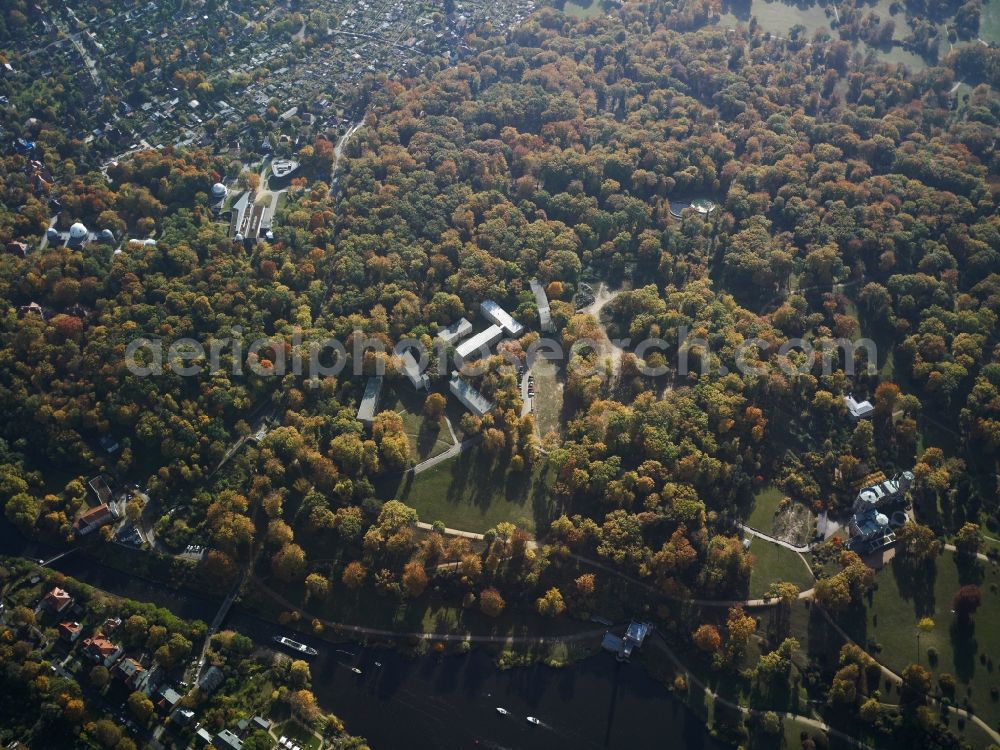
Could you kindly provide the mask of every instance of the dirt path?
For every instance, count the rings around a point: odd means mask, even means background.
[[[617,297],[622,290],[610,290],[605,282],[600,282],[596,291],[594,302],[579,311],[591,315],[597,320],[605,334],[606,342],[603,347],[602,356],[610,358],[612,366],[612,378],[615,383],[619,376],[624,349],[613,341],[607,334],[606,328],[601,321],[601,314],[605,306]]]

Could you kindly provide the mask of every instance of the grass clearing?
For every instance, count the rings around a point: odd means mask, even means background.
[[[749,594],[751,598],[760,598],[773,582],[784,581],[793,583],[803,590],[811,588],[813,584],[813,578],[810,571],[798,554],[786,548],[763,539],[755,538],[752,542],[750,550],[755,560],[750,579]]]
[[[400,414],[410,445],[412,455],[417,462],[425,460],[444,452],[452,446],[451,436],[444,418],[440,418],[436,425],[428,421],[423,414],[423,404],[427,394],[414,392],[403,386],[399,388],[388,388],[384,390],[380,410],[393,410]]]
[[[404,481],[396,492],[396,497],[417,510],[421,519],[428,522],[442,520],[448,527],[481,533],[503,521],[509,521],[532,533],[549,523],[554,511],[548,492],[555,479],[544,460],[519,472],[511,471],[507,457],[493,459],[482,447],[477,445],[450,459]]]
[[[553,432],[558,435],[561,429],[561,421],[560,416],[563,406],[563,385],[557,377],[556,365],[550,361],[539,358],[531,369],[531,374],[534,378],[535,396],[533,405],[539,432],[543,439],[548,433]]]

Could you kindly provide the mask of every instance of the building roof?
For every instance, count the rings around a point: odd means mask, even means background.
[[[889,530],[889,518],[872,507],[868,507],[854,514],[851,520],[850,529],[853,534],[868,539],[883,535]]]
[[[472,323],[463,317],[461,319],[443,328],[439,328],[436,335],[439,339],[447,344],[451,344],[455,343],[469,335],[473,329]]]
[[[54,612],[60,612],[72,603],[72,596],[66,591],[58,587],[55,587],[45,595],[41,601],[41,605]]]
[[[472,336],[456,346],[455,351],[461,358],[465,359],[474,353],[478,354],[479,350],[483,348],[487,349],[500,340],[504,333],[504,329],[500,325],[494,324],[477,334]]]
[[[874,409],[871,403],[867,400],[859,402],[855,400],[852,395],[844,396],[844,401],[852,417],[857,418],[862,418],[868,416],[873,413]]]
[[[380,399],[383,382],[383,377],[379,375],[368,378],[366,385],[365,390],[360,403],[357,415],[358,420],[364,422],[371,422],[374,418],[378,405]]]
[[[85,225],[80,222],[76,222],[71,227],[69,231],[69,236],[71,240],[81,240],[87,237],[88,231]]]
[[[83,530],[96,525],[101,525],[113,520],[115,517],[113,512],[107,504],[103,503],[87,511],[78,518],[75,523],[75,527],[79,530]]]
[[[92,638],[85,639],[83,643],[83,648],[93,656],[97,657],[106,658],[115,654],[120,650],[118,646],[102,636],[99,635]]]
[[[224,680],[224,673],[218,666],[210,666],[201,677],[198,683],[199,688],[209,691],[211,691],[219,687]]]
[[[484,316],[492,322],[503,327],[511,336],[519,336],[523,330],[523,325],[517,321],[497,303],[492,300],[486,300],[481,303],[480,308]]]
[[[550,330],[552,326],[550,306],[545,289],[537,279],[531,279],[529,283],[535,298],[539,317],[540,326],[545,331]]]
[[[449,383],[449,387],[451,391],[467,408],[478,416],[482,416],[490,411],[494,408],[494,404],[468,383],[464,378],[460,377],[457,372],[453,372]]]
[[[213,745],[221,750],[241,750],[242,746],[242,742],[237,735],[227,729],[222,729],[215,737],[212,742]]]
[[[78,622],[67,622],[69,621],[59,623],[58,628],[60,636],[70,640],[76,639],[82,630],[82,625]]]
[[[423,372],[419,362],[410,349],[405,349],[401,353],[397,351],[397,356],[399,356],[401,361],[404,373],[414,388],[419,389],[425,388],[428,383],[428,376]]]

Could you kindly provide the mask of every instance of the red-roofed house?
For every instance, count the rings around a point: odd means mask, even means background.
[[[40,606],[52,613],[59,613],[68,608],[73,602],[71,595],[60,587],[55,587],[47,593],[40,602]]]
[[[71,643],[76,641],[82,632],[82,626],[77,622],[66,621],[59,623],[58,628],[60,638]]]
[[[78,518],[74,524],[77,532],[81,536],[89,534],[98,529],[102,526],[117,520],[117,514],[108,504],[101,504],[89,510]]]
[[[100,635],[96,637],[85,639],[83,643],[83,649],[87,656],[97,663],[109,668],[122,654],[123,650],[118,646]]]

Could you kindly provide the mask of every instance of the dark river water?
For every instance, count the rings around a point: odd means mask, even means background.
[[[461,656],[408,658],[390,650],[366,649],[352,643],[339,644],[287,633],[321,652],[312,662],[313,689],[321,706],[342,718],[351,733],[367,738],[374,750],[476,748],[540,750],[626,748],[630,750],[686,748],[712,750],[727,747],[712,740],[700,722],[638,665],[618,664],[611,655],[602,653],[558,670],[539,665],[499,671],[488,654],[477,650]],[[211,621],[219,602],[188,592],[178,592],[101,565],[92,558],[75,552],[52,567],[87,583],[125,597],[155,603],[184,618]],[[0,553],[47,559],[57,551],[24,539],[0,514]],[[272,636],[284,630],[239,609],[233,608],[225,624],[264,645],[270,645]],[[525,720],[529,714],[542,720],[538,727]],[[507,717],[497,714],[498,705],[511,712]]]

